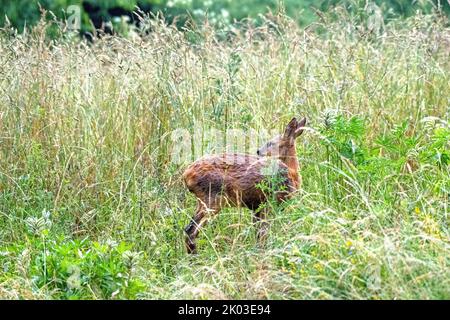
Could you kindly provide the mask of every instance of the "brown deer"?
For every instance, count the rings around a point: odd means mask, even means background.
[[[215,215],[225,206],[244,206],[254,211],[254,222],[259,222],[260,226],[257,235],[260,242],[265,238],[268,227],[266,219],[267,213],[267,208],[260,205],[268,201],[272,196],[278,203],[284,200],[300,187],[301,179],[298,172],[299,166],[296,154],[295,139],[303,133],[306,122],[306,117],[299,122],[294,117],[286,127],[284,134],[275,137],[257,151],[257,156],[246,154],[221,154],[204,156],[193,163],[185,170],[183,177],[187,187],[196,197],[198,202],[196,212],[190,223],[185,229],[186,235],[186,246],[188,253],[196,253],[196,238],[200,229],[209,217]],[[274,172],[279,176],[278,185],[271,189],[272,194],[262,190],[261,183],[268,180]]]

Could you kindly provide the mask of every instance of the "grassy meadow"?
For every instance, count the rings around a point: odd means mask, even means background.
[[[125,36],[104,36],[90,43],[61,29],[61,37],[51,41],[45,36],[49,23],[42,22],[22,35],[6,27],[0,33],[0,298],[12,299],[450,299],[450,245],[449,241],[450,167],[450,31],[448,20],[436,15],[420,15],[377,25],[369,21],[362,22],[337,10],[342,18],[330,21],[325,17],[304,30],[282,15],[267,15],[261,26],[244,25],[217,31],[206,23],[181,31],[156,19],[145,19],[141,29]],[[175,144],[170,135],[178,128],[201,133],[195,139],[207,153],[209,137],[201,134],[211,129],[271,130],[280,131],[293,116],[307,116],[310,128],[299,138],[297,149],[303,182],[302,187],[289,201],[273,209],[267,243],[258,247],[250,210],[229,208],[208,223],[199,236],[198,255],[186,255],[183,230],[194,213],[196,200],[185,188],[180,176],[188,163],[176,163],[170,158]],[[246,152],[254,152],[259,144],[248,135]]]

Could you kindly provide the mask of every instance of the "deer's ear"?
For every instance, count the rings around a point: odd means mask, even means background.
[[[297,123],[297,127],[294,133],[294,137],[296,138],[302,134],[306,125],[307,121],[306,117],[301,120],[301,121]]]
[[[297,129],[298,125],[297,119],[294,117],[288,124],[285,130],[284,134],[284,138],[294,137],[295,131]]]

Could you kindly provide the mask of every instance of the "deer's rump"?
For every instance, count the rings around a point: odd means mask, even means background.
[[[293,185],[288,173],[288,169],[286,165],[280,161],[271,158],[261,157],[243,154],[221,154],[206,156],[197,160],[186,169],[183,175],[187,187],[193,194],[205,196],[215,201],[219,198],[226,201],[231,205],[243,205],[256,210],[260,204],[272,196],[279,201],[283,200],[293,189]]]

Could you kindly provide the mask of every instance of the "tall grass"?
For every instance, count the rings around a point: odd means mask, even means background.
[[[43,23],[21,35],[8,28],[0,32],[0,298],[44,298],[85,299],[135,298],[378,299],[450,299],[449,209],[450,195],[450,89],[450,30],[446,21],[437,15],[417,16],[380,25],[378,30],[339,11],[339,22],[324,21],[302,30],[286,17],[268,15],[263,26],[242,25],[224,33],[204,24],[180,31],[161,20],[144,19],[142,27],[128,37],[106,36],[89,43],[62,32],[62,39],[49,41],[45,35],[48,24]],[[186,164],[173,163],[171,132],[176,129],[205,132],[210,129],[281,130],[293,115],[306,115],[311,125],[297,145],[304,187],[270,217],[271,227],[267,244],[257,247],[249,210],[228,208],[206,226],[200,236],[198,256],[185,254],[183,229],[195,211],[195,199],[184,189],[180,176]],[[254,152],[258,144],[249,137],[249,152]],[[205,151],[209,137],[203,137]]]

